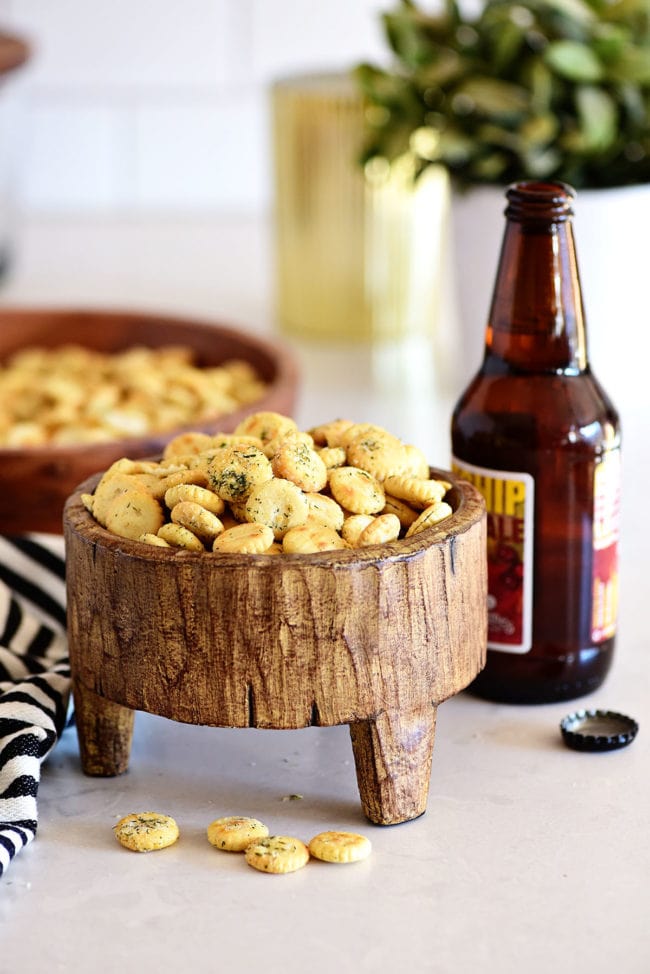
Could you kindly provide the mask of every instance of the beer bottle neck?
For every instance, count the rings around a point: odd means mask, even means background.
[[[584,315],[571,218],[573,191],[562,183],[519,183],[507,191],[506,225],[486,333],[484,369],[494,371],[515,369],[527,372],[582,372],[588,366]]]

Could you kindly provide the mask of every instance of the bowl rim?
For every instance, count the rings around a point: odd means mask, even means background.
[[[16,69],[20,67],[29,59],[31,52],[31,47],[25,38],[16,34],[7,32],[6,30],[0,30],[0,79],[4,80],[5,76]]]
[[[341,549],[310,553],[282,554],[278,556],[259,554],[200,552],[150,545],[113,534],[97,522],[83,504],[80,494],[92,492],[103,474],[95,474],[79,485],[66,501],[63,514],[64,531],[73,530],[88,542],[123,556],[146,562],[175,562],[184,565],[205,561],[206,557],[224,568],[240,567],[247,561],[256,570],[277,570],[278,562],[295,568],[300,565],[344,568],[351,565],[371,565],[380,561],[393,563],[407,560],[434,546],[448,543],[469,530],[478,522],[487,518],[484,497],[474,486],[451,472],[431,467],[432,476],[450,481],[457,506],[448,518],[407,538],[361,548]]]
[[[82,306],[59,307],[0,306],[0,332],[4,318],[21,319],[26,322],[49,319],[53,322],[75,318],[81,324],[86,317],[105,321],[122,318],[126,321],[140,320],[151,325],[158,323],[170,326],[180,325],[207,335],[211,332],[246,344],[258,354],[274,364],[276,375],[261,398],[232,411],[209,414],[183,425],[164,430],[152,430],[136,436],[69,444],[46,443],[36,446],[8,447],[0,444],[0,463],[7,463],[14,459],[37,458],[66,459],[85,455],[90,450],[100,453],[121,451],[126,454],[135,444],[148,441],[159,442],[218,423],[221,419],[247,415],[259,402],[261,411],[272,392],[285,387],[297,387],[299,376],[297,358],[288,344],[272,335],[264,336],[248,331],[245,325],[238,325],[234,322],[197,316],[137,309]],[[0,367],[12,352],[5,353],[0,347]],[[74,343],[65,342],[47,344],[48,349]],[[135,339],[127,348],[137,346]]]

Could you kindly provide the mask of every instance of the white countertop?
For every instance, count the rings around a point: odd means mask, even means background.
[[[650,450],[645,432],[650,411],[643,388],[632,385],[622,408],[624,437],[622,601],[617,656],[612,673],[601,690],[574,703],[527,707],[491,704],[462,694],[440,706],[427,813],[416,821],[385,829],[367,823],[360,810],[348,728],[342,727],[284,731],[230,730],[193,727],[138,713],[129,772],[116,779],[87,778],[81,773],[75,731],[69,728],[42,769],[37,840],[19,854],[0,884],[0,974],[175,971],[292,972],[393,972],[538,974],[575,968],[593,973],[647,974],[650,968],[647,908],[650,871],[648,729],[650,636],[647,621],[647,475]],[[272,331],[270,245],[264,222],[254,221],[34,222],[22,228],[14,269],[0,287],[0,304],[105,305],[185,312],[238,322],[264,334]],[[339,415],[376,421],[426,448],[435,465],[448,465],[449,394],[432,371],[428,400],[414,381],[409,395],[374,378],[369,350],[295,347],[304,375],[297,417],[303,426]],[[275,878],[253,872],[239,856],[217,853],[205,840],[205,828],[213,818],[232,813],[255,815],[277,832],[308,838],[327,828],[361,831],[373,841],[373,855],[363,863],[339,867],[314,862],[295,874]],[[638,718],[642,729],[632,747],[607,754],[579,754],[562,746],[558,725],[563,715],[582,706],[612,708]],[[135,856],[119,848],[110,829],[123,814],[151,809],[173,814],[182,829],[180,842],[158,855]]]

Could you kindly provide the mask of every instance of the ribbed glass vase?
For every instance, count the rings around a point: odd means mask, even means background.
[[[415,336],[434,335],[440,308],[444,232],[448,205],[447,180],[443,170],[432,167],[416,183],[411,162],[405,157],[392,166],[377,163],[363,170],[358,161],[363,137],[364,105],[352,81],[344,74],[297,76],[274,84],[272,91],[275,174],[275,208],[276,310],[279,329],[294,337],[341,341],[394,342]]]

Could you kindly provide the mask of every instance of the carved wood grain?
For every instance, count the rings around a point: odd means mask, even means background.
[[[276,557],[205,554],[147,547],[111,535],[94,522],[75,493],[65,510],[68,587],[68,627],[71,664],[76,686],[132,710],[143,710],[188,723],[228,727],[293,728],[349,723],[364,812],[382,825],[421,814],[426,804],[436,706],[469,684],[486,662],[486,601],[485,514],[482,498],[469,484],[454,482],[454,515],[446,522],[407,540],[363,550]]]

